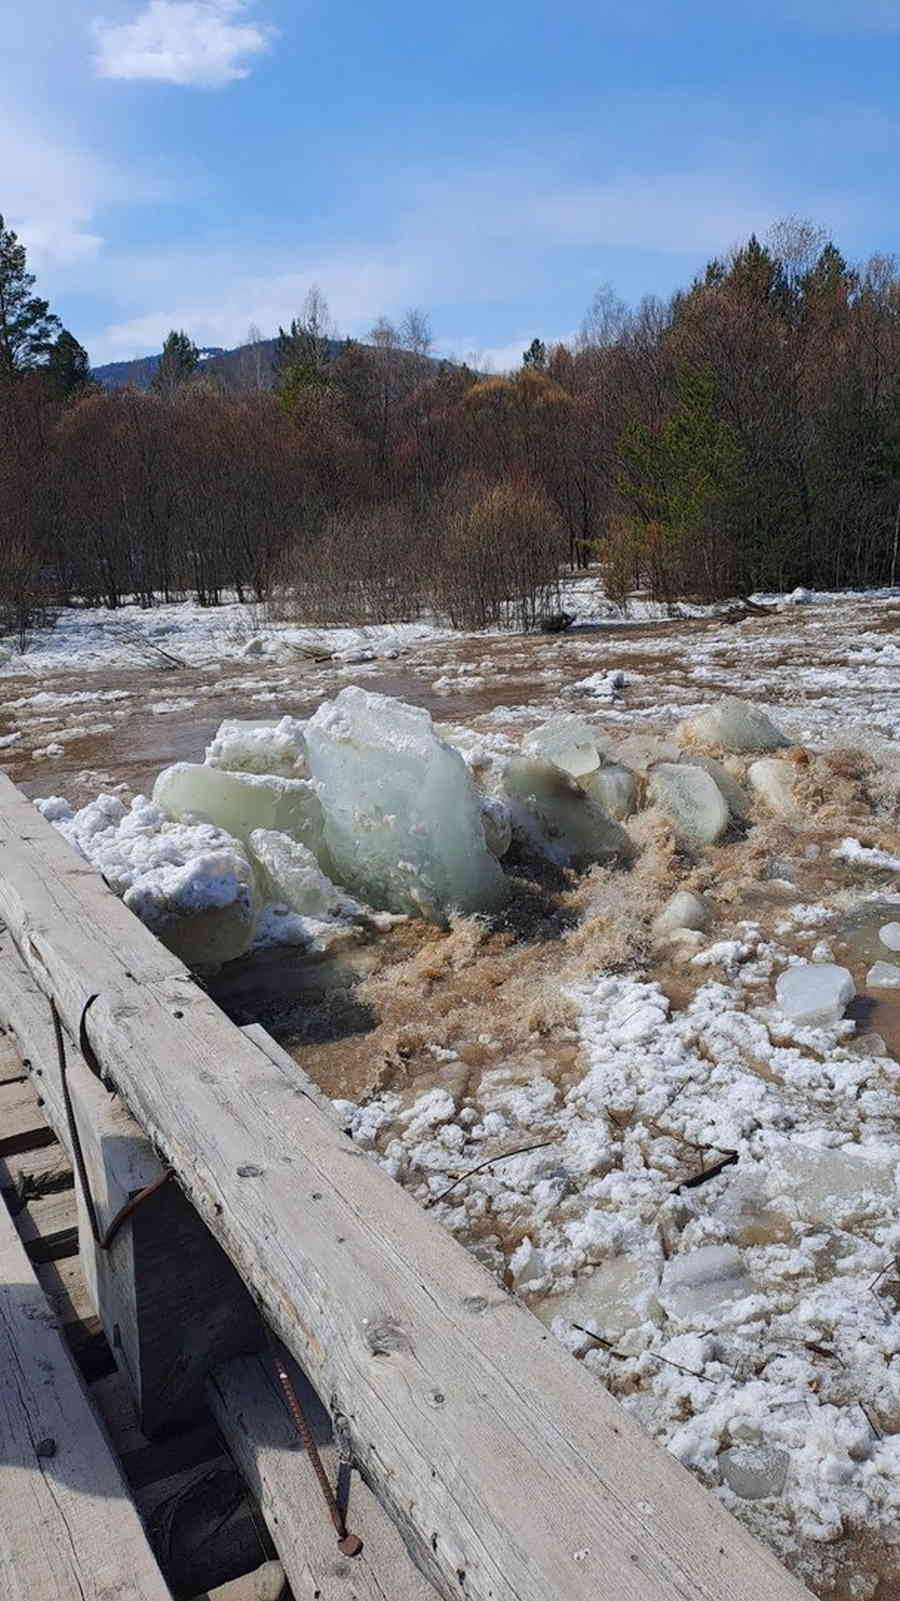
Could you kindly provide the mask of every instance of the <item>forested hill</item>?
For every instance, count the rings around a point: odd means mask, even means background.
[[[260,377],[259,387],[271,387],[272,359],[276,341],[271,339],[229,350],[218,347],[201,347],[198,352],[201,363],[208,371],[218,373],[226,386],[242,387]],[[107,363],[93,368],[93,377],[110,390],[131,387],[143,390],[149,389],[161,362],[161,354],[131,360]]]
[[[273,388],[273,361],[278,340],[273,338],[260,340],[228,350],[220,347],[200,347],[198,353],[203,372],[216,380],[223,391],[267,390]],[[110,390],[132,387],[141,390],[149,390],[160,364],[161,355],[154,355],[127,361],[115,362],[93,367],[92,376]],[[335,360],[345,342],[337,339],[322,340],[329,360]],[[430,358],[424,357],[426,364],[431,365]]]

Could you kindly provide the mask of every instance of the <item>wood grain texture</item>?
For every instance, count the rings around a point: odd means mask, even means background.
[[[35,1091],[30,1081],[26,1078],[22,1080],[0,1084],[0,1157],[36,1149],[53,1142],[53,1133],[48,1127]]]
[[[0,1202],[0,1593],[10,1601],[166,1601],[169,1595],[104,1434],[89,1405],[44,1294],[37,1283],[6,1207]]]
[[[234,1359],[214,1371],[207,1386],[210,1406],[224,1439],[244,1478],[259,1503],[296,1601],[435,1601],[435,1591],[413,1565],[397,1530],[369,1489],[356,1474],[351,1474],[346,1514],[348,1528],[363,1539],[363,1552],[355,1558],[344,1557],[337,1548],[337,1537],[313,1472],[265,1356]],[[327,1413],[296,1366],[292,1377],[332,1485],[337,1484],[340,1463]]]
[[[209,1366],[258,1345],[258,1314],[238,1275],[177,1183],[170,1183],[136,1212],[105,1252],[95,1244],[81,1186],[75,1183],[82,1270],[111,1347],[132,1388],[143,1427],[149,1435],[192,1416],[205,1405],[204,1384]],[[102,1232],[130,1199],[167,1171],[149,1139],[121,1101],[94,1075],[71,1038],[66,1041],[68,1087],[99,1226]],[[30,1097],[39,1123],[50,1122],[71,1162],[71,1141],[49,1003],[8,937],[0,939],[0,1020],[17,1046],[30,1075],[23,1083],[0,1086],[0,1091],[28,1105]],[[172,1272],[173,1260],[190,1262],[189,1272]]]
[[[226,1019],[180,964],[148,933],[9,781],[0,781],[0,911],[41,988],[53,993],[70,1033],[76,1037],[85,1010],[90,1043],[143,1127],[165,1157],[331,1411],[336,1432],[397,1524],[424,1571],[447,1601],[700,1601],[796,1601],[808,1592],[687,1473],[648,1439],[637,1424],[479,1264],[334,1126],[334,1122]]]

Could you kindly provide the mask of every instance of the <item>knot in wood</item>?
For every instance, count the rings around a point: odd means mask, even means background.
[[[404,1351],[410,1351],[412,1347],[408,1334],[398,1320],[391,1317],[384,1317],[368,1325],[365,1331],[366,1342],[372,1355],[386,1355]]]

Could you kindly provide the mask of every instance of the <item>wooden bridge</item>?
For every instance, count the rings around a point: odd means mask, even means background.
[[[277,1552],[297,1601],[776,1601],[798,1601],[809,1593],[660,1447],[489,1273],[341,1131],[330,1103],[259,1026],[240,1030],[7,779],[0,780],[0,1022],[6,1033],[0,1085],[0,1182],[24,1213],[52,1159],[71,1180],[78,1211],[80,1258],[98,1334],[133,1398],[140,1450],[164,1455],[204,1430],[241,1476],[268,1529],[255,1559]],[[36,1275],[50,1258],[0,1205],[0,1594],[25,1601],[149,1601],[189,1593],[186,1580],[161,1572],[128,1484],[129,1451],[119,1462]],[[350,1480],[347,1528],[364,1543],[338,1539],[302,1443],[272,1377],[273,1367],[291,1371],[332,1483]],[[59,1262],[75,1249],[71,1220],[42,1237],[57,1240]]]

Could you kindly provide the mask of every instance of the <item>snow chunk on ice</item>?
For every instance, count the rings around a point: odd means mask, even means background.
[[[882,944],[888,949],[895,952],[900,951],[900,922],[895,921],[883,925],[879,930],[879,938]]]
[[[754,1287],[745,1270],[741,1254],[733,1246],[713,1244],[701,1247],[673,1258],[664,1266],[659,1298],[668,1314],[687,1320],[699,1316],[704,1318],[726,1302],[741,1299],[754,1293]]]
[[[535,1290],[543,1286],[547,1276],[547,1266],[542,1252],[534,1247],[530,1238],[525,1237],[509,1259],[513,1288],[517,1294],[527,1290]]]
[[[625,673],[619,669],[607,672],[599,671],[569,685],[564,688],[563,693],[577,697],[587,697],[612,701],[620,695],[626,683]]]
[[[227,770],[301,778],[306,774],[304,722],[288,715],[277,721],[228,719],[221,723],[205,754],[205,765]]]
[[[325,842],[339,879],[370,904],[444,923],[452,911],[469,913],[493,911],[507,899],[507,881],[486,843],[479,796],[462,755],[436,736],[428,712],[350,685],[332,702],[324,701],[306,727],[308,762],[325,810]]]
[[[115,795],[104,794],[74,814],[58,796],[41,808],[71,843],[101,872],[112,888],[170,950],[189,965],[216,965],[244,954],[252,941],[257,909],[253,867],[239,843],[221,830],[205,823],[188,826],[168,822],[160,810],[144,797],[136,797],[129,812]]]
[[[865,847],[855,838],[846,838],[831,853],[832,859],[894,871],[900,871],[900,859],[876,847]]]
[[[47,821],[54,824],[70,820],[74,815],[73,809],[63,797],[54,796],[35,800],[34,804]]]
[[[534,758],[518,757],[508,762],[503,775],[503,788],[513,805],[513,821],[554,860],[580,868],[631,853],[631,843],[625,830],[579,787],[569,775],[548,762]]]
[[[284,833],[306,845],[326,872],[330,865],[324,848],[322,807],[315,787],[310,781],[279,776],[231,772],[200,764],[178,763],[162,771],[155,780],[153,800],[171,819],[184,822],[205,819],[246,843],[254,830],[261,829]]]
[[[761,709],[736,697],[730,696],[700,712],[680,725],[677,734],[681,743],[718,746],[735,752],[778,749],[789,746],[791,742]]]
[[[553,719],[535,730],[526,742],[525,752],[539,759],[551,763],[577,780],[594,772],[601,764],[601,744],[596,733],[583,718],[570,714]]]
[[[831,963],[804,963],[788,969],[779,976],[776,985],[776,1000],[783,1014],[797,1025],[812,1027],[832,1026],[842,1019],[847,1006],[856,994],[854,982],[848,970]]]
[[[709,844],[719,840],[729,822],[729,808],[717,784],[702,768],[685,764],[663,763],[651,769],[648,791],[651,803],[660,807],[669,817],[677,835],[695,844]]]

